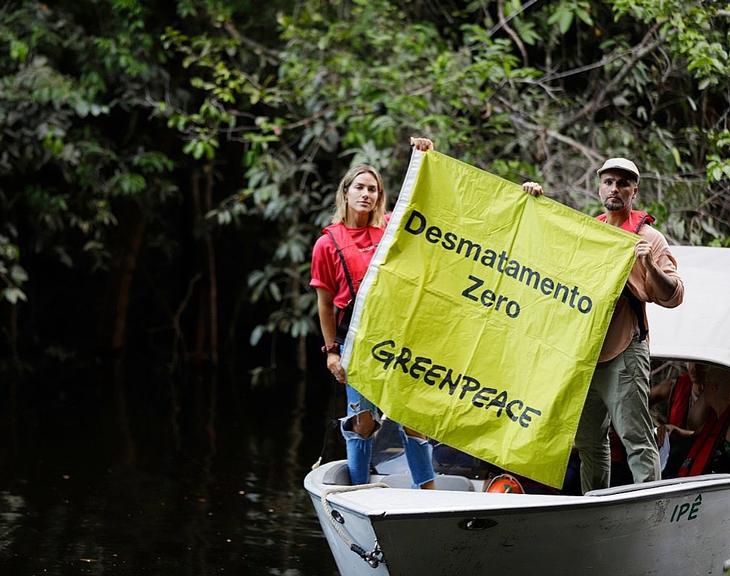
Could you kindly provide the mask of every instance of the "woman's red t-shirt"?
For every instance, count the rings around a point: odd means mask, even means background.
[[[312,256],[310,285],[316,288],[322,288],[333,294],[335,306],[341,309],[345,307],[351,299],[350,291],[343,268],[335,247],[329,234],[324,233],[316,242],[314,246]],[[351,255],[355,254],[360,259],[356,267],[350,267],[355,291],[357,291],[367,268],[382,237],[382,229],[370,226],[358,228],[349,228],[341,224],[337,224],[345,230],[356,250],[347,250]],[[361,274],[354,273],[354,269],[362,270]],[[346,250],[341,245],[341,249]]]

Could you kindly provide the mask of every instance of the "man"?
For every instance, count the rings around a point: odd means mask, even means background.
[[[635,483],[660,479],[659,455],[648,405],[650,366],[645,302],[653,302],[665,307],[675,307],[683,301],[684,286],[676,270],[676,262],[663,235],[650,226],[654,219],[645,212],[634,210],[633,205],[638,193],[640,173],[633,161],[623,158],[609,158],[597,172],[600,179],[598,194],[605,212],[597,219],[641,236],[635,247],[636,261],[630,273],[625,289],[615,308],[589,389],[576,436],[575,443],[581,459],[581,487],[583,492],[608,487],[610,475],[610,447],[608,435],[609,423],[613,426],[626,450],[628,463]],[[525,191],[535,196],[543,194],[543,188],[533,181],[522,185]]]

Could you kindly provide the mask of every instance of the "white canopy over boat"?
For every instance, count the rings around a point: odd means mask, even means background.
[[[651,304],[647,306],[647,314],[649,318],[650,348],[653,357],[671,359],[706,361],[730,367],[730,249],[724,248],[681,246],[672,246],[671,250],[678,262],[678,270],[685,286],[684,302],[675,310]]]

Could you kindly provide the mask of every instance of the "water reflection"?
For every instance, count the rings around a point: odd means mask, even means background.
[[[317,576],[336,575],[336,570],[301,481],[319,454],[328,414],[329,385],[290,377],[269,386],[249,387],[249,383],[217,374],[189,374],[173,379],[151,370],[133,369],[113,362],[107,366],[60,371],[21,383],[0,382],[0,550],[0,574],[13,576],[90,574],[207,576],[215,574]]]

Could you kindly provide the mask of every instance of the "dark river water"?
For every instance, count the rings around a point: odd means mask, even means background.
[[[188,374],[172,378],[153,368],[131,370],[121,364],[67,367],[21,381],[0,381],[0,576],[82,575],[159,576],[248,575],[325,576],[338,574],[301,481],[321,452],[324,433],[334,414],[334,385],[322,379],[278,375],[268,383],[252,386],[247,375],[239,378],[220,373]],[[343,444],[332,433],[325,459],[342,458]]]

